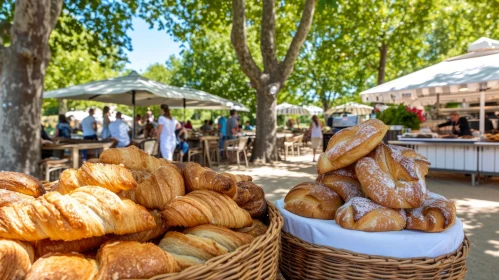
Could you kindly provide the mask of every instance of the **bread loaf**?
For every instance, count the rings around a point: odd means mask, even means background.
[[[26,276],[26,280],[42,280],[65,279],[72,279],[93,280],[97,272],[97,264],[95,260],[87,258],[85,256],[75,253],[68,253],[66,254],[60,254],[48,255],[37,260],[33,265]]]
[[[411,209],[406,209],[407,221],[406,229],[418,230],[428,232],[441,232],[453,226],[456,219],[456,208],[453,202],[437,194],[429,192],[427,198],[419,208]]]
[[[336,212],[343,202],[339,195],[330,189],[320,184],[312,182],[305,182],[307,183],[302,183],[296,186],[289,191],[284,200],[285,203],[284,208],[289,211],[297,215],[310,218],[329,220],[334,220]]]
[[[15,172],[0,171],[0,189],[8,190],[20,193],[31,196],[36,197],[43,195],[45,191],[40,181],[32,176],[21,173]]]

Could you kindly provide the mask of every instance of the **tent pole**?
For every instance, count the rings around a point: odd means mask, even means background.
[[[186,122],[186,100],[184,97],[183,102],[183,121],[185,125]]]
[[[481,86],[480,91],[480,124],[479,122],[480,133],[482,136],[485,132],[485,94],[486,88],[484,87],[482,88]]]
[[[135,139],[136,124],[135,121],[136,108],[135,103],[135,97],[136,91],[134,90],[132,90],[132,97],[133,113],[132,134],[132,139]]]

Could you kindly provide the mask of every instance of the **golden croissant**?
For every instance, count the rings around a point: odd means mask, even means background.
[[[157,246],[151,243],[141,243],[133,241],[118,241],[106,243],[102,246],[97,255],[97,259],[100,265],[100,268],[95,280],[131,279],[146,279],[160,274],[164,274],[178,272],[180,269],[173,257],[168,253],[162,250]]]
[[[27,204],[19,203],[0,208],[0,237],[19,240],[34,241],[49,238],[53,240],[74,240],[104,235],[109,233],[126,234],[152,229],[155,225],[154,219],[145,208],[127,199],[121,200],[117,195],[106,189],[99,187],[81,187],[66,196],[56,192],[50,192],[38,198],[34,202]]]
[[[4,239],[0,239],[0,280],[24,279],[34,260],[34,251],[32,246],[28,243],[17,241]]]
[[[0,189],[4,189],[16,192],[35,197],[41,196],[46,192],[39,180],[31,176],[22,173],[14,172],[0,171]]]
[[[184,181],[180,173],[175,166],[170,165],[168,166],[162,166],[158,168],[148,176],[139,182],[137,188],[127,191],[122,192],[118,195],[121,197],[128,198],[137,203],[149,209],[162,209],[174,198],[178,196],[183,196],[185,193]]]
[[[63,254],[48,255],[45,257],[39,258],[33,265],[29,271],[25,280],[41,280],[64,279],[70,279],[93,280],[98,270],[98,266],[96,261],[76,253],[67,253]]]
[[[176,198],[169,203],[161,213],[167,225],[172,226],[192,227],[204,224],[212,224],[232,228],[240,228],[250,226],[253,222],[248,212],[238,206],[232,199],[225,195],[212,191],[202,190],[198,190],[181,197]]]
[[[137,147],[133,145],[125,148],[114,148],[106,150],[102,152],[99,159],[102,163],[115,164],[123,164],[126,168],[136,170],[142,170],[152,172],[160,166],[171,165],[173,163],[165,159],[159,158],[154,157],[149,155],[145,152]]]
[[[184,176],[187,193],[188,192],[196,190],[209,190],[218,192],[226,195],[232,198],[236,195],[237,188],[236,181],[230,177],[228,177],[225,175],[205,168],[198,164],[193,162],[187,163],[184,172]]]
[[[419,230],[427,232],[441,232],[449,228],[454,225],[456,218],[456,208],[453,202],[437,194],[429,192],[428,197],[424,202],[423,205],[418,208],[410,209],[406,209],[407,221],[406,229]]]
[[[267,213],[268,207],[267,202],[265,198],[265,194],[262,188],[250,181],[241,181],[237,183],[237,187],[236,198],[233,199],[241,208],[245,210],[250,214],[252,218],[256,218],[261,216]]]
[[[325,153],[321,154],[318,161],[317,168],[319,175],[348,166],[365,156],[378,146],[381,142],[389,127],[385,125],[382,121],[375,119],[371,119],[356,126],[343,129],[331,137],[328,143]]]
[[[337,210],[335,220],[337,224],[344,228],[354,230],[370,232],[398,231],[404,229],[406,222],[406,217],[404,209],[391,209],[380,205],[366,198],[358,197],[354,197]]]
[[[426,192],[425,176],[428,172],[430,163],[422,156],[411,149],[399,146],[391,145],[386,145],[382,143],[367,157],[363,158],[357,162],[355,169],[363,190],[367,197],[379,204],[391,208],[417,208],[423,203]]]
[[[255,238],[247,233],[234,232],[227,228],[210,225],[203,225],[187,229],[182,233],[174,231],[167,232],[158,245],[162,249],[170,253],[180,266],[183,269],[194,265],[201,264],[210,259],[233,251],[239,247],[249,243]]]
[[[79,170],[72,169],[68,169],[61,173],[58,184],[52,188],[52,191],[57,191],[63,194],[67,194],[79,187],[84,186],[99,186],[107,189],[115,193],[118,193],[125,190],[134,189],[137,185],[132,173],[124,167],[119,165],[106,164],[85,162]]]
[[[29,203],[35,200],[36,199],[32,196],[26,195],[22,193],[17,192],[4,189],[0,189],[0,207],[11,205],[11,204],[19,202],[25,203]]]

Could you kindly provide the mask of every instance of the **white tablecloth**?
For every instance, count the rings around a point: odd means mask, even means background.
[[[364,254],[400,258],[406,258],[435,257],[453,252],[458,249],[464,238],[463,224],[457,217],[454,226],[441,233],[429,233],[418,231],[408,230],[385,232],[366,232],[344,229],[337,225],[334,220],[321,220],[302,217],[294,214],[284,209],[284,199],[276,201],[276,206],[284,217],[284,225],[283,230],[307,242],[318,245],[322,245]]]

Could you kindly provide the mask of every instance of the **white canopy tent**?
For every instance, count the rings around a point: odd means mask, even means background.
[[[305,105],[307,106],[302,106],[312,115],[322,115],[324,112],[325,111],[321,108],[317,106],[311,105]]]
[[[360,93],[363,102],[388,103],[401,103],[412,106],[421,106],[452,102],[480,102],[480,132],[484,133],[485,102],[491,100],[499,100],[499,41],[486,38],[480,38],[468,47],[468,53],[448,59],[442,62],[367,90]]]
[[[293,105],[285,102],[276,106],[276,110],[278,115],[310,115],[309,111],[303,107],[297,105]]]
[[[330,109],[325,113],[329,115],[336,113],[350,113],[356,115],[367,115],[371,114],[374,108],[366,105],[353,102],[347,102],[347,103],[335,107]]]

